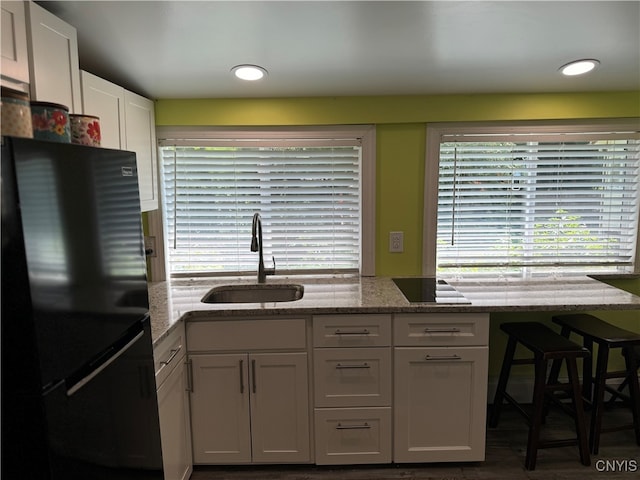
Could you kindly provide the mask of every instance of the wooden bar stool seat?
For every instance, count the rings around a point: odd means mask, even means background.
[[[593,372],[591,359],[585,359],[583,366],[583,396],[590,402],[592,409],[589,438],[590,449],[593,454],[598,454],[601,433],[631,429],[635,430],[636,444],[640,445],[640,389],[638,378],[640,351],[640,335],[615,326],[589,314],[554,315],[553,321],[562,327],[561,334],[568,339],[572,332],[583,337],[583,345],[593,354],[595,343],[598,347],[595,374]],[[632,423],[621,425],[603,427],[603,416],[605,405],[605,391],[612,395],[612,401],[621,397],[629,404],[632,414]],[[621,371],[608,371],[609,352],[618,347],[625,358],[625,369]],[[608,379],[623,379],[619,387],[615,388],[607,384]],[[558,366],[554,365],[551,372],[557,379]],[[628,396],[623,393],[624,387],[628,387]]]
[[[529,470],[535,469],[538,449],[574,445],[578,446],[581,463],[586,466],[590,465],[590,459],[585,417],[577,367],[577,358],[584,358],[590,355],[588,350],[560,335],[549,328],[537,322],[504,322],[500,327],[508,336],[508,340],[489,423],[489,427],[497,427],[503,400],[511,404],[525,417],[529,424],[529,430],[525,466]],[[553,401],[574,419],[577,438],[548,441],[540,441],[541,427],[544,421],[546,408],[549,401]],[[531,413],[527,412],[506,390],[510,372],[512,365],[533,364],[535,372],[534,388]],[[551,361],[565,361],[569,375],[569,383],[547,382],[546,373]],[[533,353],[533,358],[515,359],[514,356],[518,342]],[[572,399],[572,408],[557,399],[558,392]]]

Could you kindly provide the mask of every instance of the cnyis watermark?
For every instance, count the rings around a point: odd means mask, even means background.
[[[594,463],[595,469],[599,472],[633,473],[640,472],[640,462],[636,459],[599,459]]]

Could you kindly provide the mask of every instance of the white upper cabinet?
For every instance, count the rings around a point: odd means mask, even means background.
[[[158,209],[157,164],[157,150],[155,130],[155,118],[153,101],[131,92],[125,90],[124,94],[125,102],[125,118],[126,142],[125,149],[136,152],[141,206],[142,211]]]
[[[155,130],[154,102],[151,100],[126,90],[122,87],[87,72],[81,71],[82,93],[82,106],[85,114],[99,117],[102,137],[101,146],[106,148],[121,149],[136,152],[141,207],[142,211],[154,210],[158,208],[157,152]]]
[[[123,88],[85,71],[81,71],[82,99],[83,112],[87,115],[92,115],[100,118],[101,140],[101,147],[121,150],[125,145],[124,94]]]
[[[26,90],[26,86],[29,82],[29,70],[26,22],[24,2],[20,1],[3,1],[0,3],[1,15],[1,65],[2,85],[22,90]]]
[[[27,41],[29,53],[29,68],[31,100],[51,102],[67,106],[70,113],[82,113],[77,34],[76,29],[33,2],[25,3],[27,11]]]

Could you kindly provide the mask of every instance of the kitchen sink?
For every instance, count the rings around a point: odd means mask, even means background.
[[[212,288],[201,300],[204,303],[256,303],[287,302],[299,300],[303,297],[304,291],[304,286],[299,284],[236,284],[232,285],[225,285]]]

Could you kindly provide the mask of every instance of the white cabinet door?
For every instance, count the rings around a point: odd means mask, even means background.
[[[28,14],[27,31],[29,58],[31,100],[52,102],[64,105],[69,108],[70,113],[82,113],[80,79],[77,36],[76,29],[33,2],[25,2]]]
[[[192,391],[190,397],[192,432],[193,459],[196,464],[236,463],[247,463],[251,461],[251,437],[249,409],[248,360],[247,354],[217,354],[213,355],[194,355],[190,357],[192,373]]]
[[[126,145],[125,149],[136,153],[140,194],[141,207],[142,211],[154,210],[158,208],[157,165],[157,151],[155,131],[154,101],[125,90]]]
[[[179,363],[158,389],[157,394],[158,398],[164,472],[164,480],[187,480],[192,473],[191,446],[191,437],[187,389],[184,363]]]
[[[100,117],[101,141],[101,146],[105,148],[118,149],[123,149],[126,143],[125,138],[125,100],[124,96],[125,90],[121,87],[85,71],[81,71],[82,97],[82,102],[84,114]]]
[[[233,354],[191,355],[192,376],[191,413],[194,464],[213,464],[263,462],[278,463],[309,462],[309,421],[307,360],[306,353],[266,353],[262,354]]]
[[[0,5],[1,13],[1,73],[3,81],[3,86],[11,86],[12,82],[27,84],[29,83],[29,71],[26,22],[24,2],[20,1],[2,1]],[[5,84],[5,80],[11,81]]]
[[[394,385],[394,462],[405,462],[484,461],[485,445],[486,394],[487,383],[488,347],[435,347],[431,348],[395,348]]]
[[[251,415],[253,462],[306,462],[310,459],[308,378],[306,353],[261,353],[249,355],[251,372]]]

